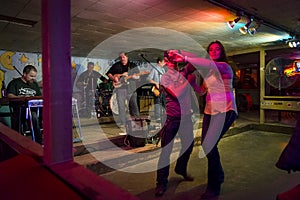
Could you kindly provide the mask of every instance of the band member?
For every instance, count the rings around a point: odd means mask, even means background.
[[[116,92],[116,96],[118,104],[119,120],[119,126],[123,128],[126,124],[126,101],[128,101],[129,109],[129,114],[132,116],[139,116],[139,110],[137,102],[136,82],[139,76],[134,75],[139,73],[139,69],[135,63],[129,61],[127,53],[123,52],[119,54],[119,61],[112,65],[112,67],[108,70],[107,75],[109,79],[113,81],[114,87],[114,92]],[[126,84],[122,79],[128,77],[133,76],[127,80]]]
[[[22,77],[14,79],[8,84],[7,91],[7,96],[10,100],[10,105],[13,111],[12,116],[12,128],[17,131],[21,132],[19,124],[19,116],[21,119],[21,123],[25,125],[26,110],[24,107],[24,97],[28,97],[41,96],[41,91],[35,79],[37,75],[37,70],[33,65],[28,65],[23,69],[23,73]],[[31,114],[32,114],[32,118],[35,140],[37,143],[42,144],[41,122],[41,118],[38,118],[36,108],[33,108]],[[40,115],[41,117],[41,112]]]
[[[89,118],[91,117],[91,112],[96,110],[95,109],[95,94],[98,80],[102,78],[102,75],[98,72],[94,70],[94,64],[93,62],[89,62],[88,61],[87,70],[80,74],[78,79],[76,82],[76,86],[82,91],[84,100],[83,103],[84,111],[83,116]]]
[[[112,85],[112,81],[110,81],[103,76],[102,75],[101,81],[102,81],[99,85],[98,83],[96,94],[96,100],[95,104],[97,112],[97,117],[99,118],[104,116],[108,116],[112,114],[112,111],[110,107],[110,101],[112,97],[113,86]]]
[[[165,73],[165,69],[164,68],[165,64],[164,59],[163,59],[159,57],[156,62],[157,62],[156,66],[153,66],[153,67],[150,72],[150,73],[147,78],[148,82],[153,84],[152,91],[154,95],[154,118],[156,121],[160,121],[161,119],[162,109],[162,105],[163,107],[165,103],[164,98],[164,94],[159,91],[160,87],[160,83],[162,75]]]

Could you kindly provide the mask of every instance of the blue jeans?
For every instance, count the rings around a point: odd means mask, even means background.
[[[158,163],[157,177],[156,182],[157,180],[157,185],[161,185],[166,186],[168,182],[169,171],[170,165],[170,156],[172,152],[175,137],[178,131],[181,142],[181,148],[179,157],[177,160],[175,170],[181,174],[187,174],[187,164],[193,149],[194,141],[193,128],[193,124],[190,116],[183,116],[181,121],[179,117],[175,117],[167,116],[166,123],[162,129],[161,140],[161,148],[162,146],[160,157]]]
[[[219,136],[217,135],[216,135],[215,142],[210,151],[205,151],[206,149],[204,148],[205,153],[208,160],[208,186],[221,185],[224,181],[224,173],[220,159],[220,157],[218,149],[218,143],[222,137],[230,127],[234,121],[236,119],[237,115],[233,110],[228,111],[228,112],[215,115],[210,115],[204,114],[202,128],[202,135],[201,139],[202,145],[206,138],[211,136],[209,134],[219,134],[216,132],[210,130],[214,130],[214,126],[213,128],[211,122],[212,121],[212,117],[215,117],[216,122],[224,120],[224,122],[223,127],[220,127],[221,132]],[[225,116],[225,121],[224,119]]]
[[[116,96],[118,105],[119,117],[122,125],[125,125],[126,123],[126,119],[127,111],[125,102],[128,101],[129,110],[129,114],[132,116],[139,116],[139,110],[137,102],[137,96],[136,92],[134,92],[131,94],[129,94],[127,89],[115,89],[116,93]]]
[[[165,109],[165,102],[166,104],[165,96],[162,92],[158,97],[154,96],[154,118],[157,119],[161,118],[163,116],[161,116],[163,112],[162,113],[163,109],[164,107]]]

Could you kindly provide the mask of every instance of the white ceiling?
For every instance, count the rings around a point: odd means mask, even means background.
[[[283,0],[279,1],[269,0],[242,0],[236,1],[232,0],[220,1],[235,9],[226,9],[204,0],[71,0],[72,56],[107,58],[112,59],[117,58],[120,51],[134,51],[131,56],[139,59],[139,53],[143,54],[151,60],[161,51],[171,48],[180,48],[201,53],[211,40],[219,40],[223,43],[229,54],[272,45],[285,45],[284,39],[290,34],[300,35],[300,1],[296,0]],[[38,21],[32,28],[5,22],[0,22],[0,49],[7,50],[29,52],[41,52],[41,0],[1,0],[0,15],[14,17],[29,20]],[[236,8],[243,10],[247,14],[253,14],[258,19],[263,19],[266,24],[261,26],[254,36],[240,34],[237,28],[229,29],[225,22],[236,18]],[[245,15],[238,24],[239,28],[244,25],[246,21]],[[272,29],[269,24],[279,26]]]

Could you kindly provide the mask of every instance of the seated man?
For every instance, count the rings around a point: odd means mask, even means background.
[[[28,65],[23,69],[23,73],[22,77],[14,79],[8,84],[7,91],[7,96],[10,101],[10,105],[13,111],[12,116],[12,128],[17,131],[21,132],[19,124],[20,124],[20,120],[24,124],[26,117],[26,107],[24,104],[27,96],[28,97],[41,96],[41,92],[39,87],[35,79],[37,74],[37,70],[33,65]],[[40,122],[37,116],[37,108],[33,108],[31,113],[32,115],[32,120],[35,140],[37,143],[42,144],[42,134],[40,128]]]

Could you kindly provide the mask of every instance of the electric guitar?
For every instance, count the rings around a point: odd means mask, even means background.
[[[114,89],[115,88],[119,88],[124,85],[127,84],[129,84],[128,80],[133,78],[134,79],[139,79],[135,77],[138,77],[142,75],[145,75],[150,73],[150,71],[144,71],[142,72],[127,76],[125,75],[117,75],[120,77],[118,81],[119,82],[113,82]]]
[[[157,89],[154,85],[151,90],[156,98],[157,97],[161,94],[160,93],[159,89]]]

